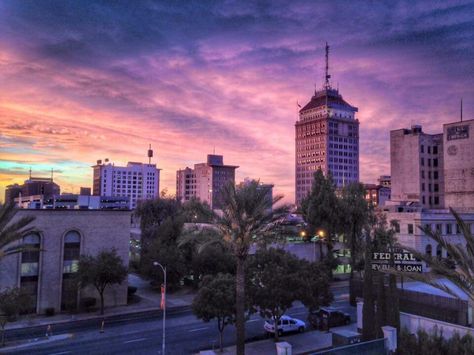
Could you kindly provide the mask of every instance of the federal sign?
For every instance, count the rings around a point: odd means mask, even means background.
[[[457,125],[459,126],[455,126],[449,127],[447,129],[447,141],[452,140],[469,138],[469,126],[467,125]]]
[[[371,262],[372,270],[379,271],[395,270],[402,272],[411,272],[422,273],[422,264],[420,260],[415,257],[412,253],[401,249],[395,249],[391,253],[390,251],[378,252],[372,252],[372,260]]]

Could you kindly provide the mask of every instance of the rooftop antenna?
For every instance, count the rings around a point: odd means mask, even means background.
[[[54,170],[55,169],[51,168],[51,182],[53,182],[53,178]]]
[[[327,42],[326,41],[325,52],[325,58],[326,62],[325,71],[325,83],[324,88],[326,89],[330,89],[330,85],[329,80],[331,77],[331,75],[329,75],[329,48],[330,48]]]
[[[149,159],[149,166],[151,163],[151,159],[153,156],[153,150],[151,148],[151,144],[149,144],[149,148],[147,154],[147,155]]]
[[[29,178],[31,181],[32,171],[31,167],[30,165],[29,172]]]
[[[463,100],[461,97],[460,108],[460,117],[462,123],[463,120]]]
[[[215,145],[213,148],[213,153],[215,156]]]

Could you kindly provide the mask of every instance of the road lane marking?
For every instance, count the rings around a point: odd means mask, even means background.
[[[62,352],[49,354],[50,355],[59,355],[68,354],[72,352],[70,351],[66,351]]]
[[[261,321],[261,319],[255,319],[251,320],[248,320],[247,323],[259,321]]]
[[[202,328],[198,328],[189,330],[187,331],[192,332],[203,330],[207,330],[209,328],[205,327],[200,327]]]
[[[124,344],[136,342],[145,340],[148,338],[137,338],[139,339],[134,339],[122,342],[124,343]]]

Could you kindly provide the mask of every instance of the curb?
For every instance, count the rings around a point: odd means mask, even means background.
[[[68,339],[73,337],[73,334],[67,333],[69,334],[63,334],[52,336],[51,335],[48,339],[44,339],[40,340],[40,338],[36,338],[25,343],[9,346],[2,348],[0,348],[0,354],[5,353],[5,351],[16,350],[20,350],[31,346],[44,344],[55,341],[64,340]]]

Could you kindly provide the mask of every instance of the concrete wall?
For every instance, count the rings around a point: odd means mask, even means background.
[[[428,333],[434,332],[436,326],[438,331],[442,331],[444,339],[450,339],[456,331],[461,337],[467,334],[474,335],[474,329],[469,327],[448,323],[424,317],[402,312],[400,312],[400,324],[402,328],[405,327],[407,328],[409,332],[415,334],[420,328]]]
[[[41,248],[44,250],[40,253],[39,268],[37,313],[44,313],[45,309],[52,307],[58,312],[61,307],[61,302],[63,262],[63,253],[64,237],[67,232],[73,230],[79,232],[81,236],[81,255],[94,255],[104,249],[108,250],[115,248],[127,267],[129,259],[130,211],[68,210],[20,210],[15,217],[14,221],[23,216],[31,215],[36,218],[31,224],[41,237]],[[9,287],[20,285],[21,254],[5,257],[0,263],[0,290]],[[127,281],[125,280],[121,285],[112,287],[105,291],[105,306],[122,305],[127,303]],[[80,291],[80,297],[96,297],[99,301],[99,295],[93,290],[85,290]]]

